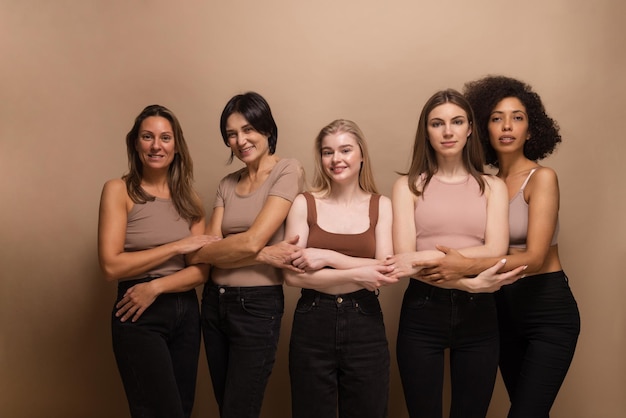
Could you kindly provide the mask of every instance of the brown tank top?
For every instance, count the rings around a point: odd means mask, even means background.
[[[328,232],[319,227],[317,223],[317,216],[315,199],[309,192],[303,193],[307,203],[307,221],[309,228],[309,233],[307,247],[333,250],[346,255],[354,257],[367,258],[375,258],[376,254],[376,247],[375,230],[378,219],[380,194],[372,194],[370,198],[369,211],[370,224],[368,229],[362,233],[354,234],[341,234]]]

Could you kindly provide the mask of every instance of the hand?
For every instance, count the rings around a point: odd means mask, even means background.
[[[193,235],[182,239],[176,242],[179,255],[180,254],[188,254],[197,250],[210,243],[215,242],[221,240],[221,238],[217,236],[201,235]]]
[[[439,282],[447,280],[455,280],[463,278],[468,267],[469,259],[465,257],[455,250],[444,246],[437,245],[436,248],[445,254],[444,258],[432,259],[413,263],[413,267],[422,268],[416,275],[421,280],[427,282]]]
[[[329,251],[324,249],[312,248],[301,248],[291,256],[291,264],[296,267],[304,271],[315,271],[331,265],[326,256]]]
[[[393,272],[393,275],[400,278],[403,277],[414,277],[422,268],[416,266],[423,261],[421,260],[427,261],[441,257],[444,255],[440,251],[432,250],[423,250],[425,251],[401,253],[386,258],[393,264],[395,268]]]
[[[453,280],[430,282],[434,285],[443,288],[464,290],[471,293],[492,293],[498,290],[503,286],[513,283],[519,279],[524,277],[523,272],[528,266],[520,266],[512,270],[502,273],[496,273],[506,264],[506,259],[502,259],[493,266],[482,272],[474,278],[465,278]]]
[[[120,321],[124,322],[132,317],[132,322],[136,322],[146,309],[155,301],[159,294],[156,287],[155,279],[149,282],[140,283],[128,289],[121,300],[116,305],[117,311],[115,315],[116,317],[120,317]]]
[[[370,265],[361,267],[354,269],[357,283],[366,289],[371,291],[375,291],[381,287],[397,283],[399,281],[398,277],[388,276],[394,269],[393,265],[378,264],[376,265]]]
[[[264,247],[259,254],[258,259],[265,264],[271,265],[278,268],[288,269],[298,273],[303,273],[305,270],[300,269],[292,264],[292,260],[293,254],[301,250],[302,249],[295,244],[299,241],[299,236],[295,236],[273,245]]]

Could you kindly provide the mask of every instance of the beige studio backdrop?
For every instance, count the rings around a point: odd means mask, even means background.
[[[582,314],[582,331],[573,365],[553,409],[554,418],[616,418],[626,416],[626,348],[623,268],[625,257],[624,126],[626,10],[621,0],[532,0],[515,3],[486,0],[394,0],[240,1],[90,0],[0,0],[0,192],[0,416],[7,418],[58,417],[128,417],[128,410],[111,349],[109,320],[116,284],[103,281],[96,257],[97,212],[101,187],[107,179],[121,176],[126,170],[124,136],[142,107],[156,102],[172,108],[182,122],[195,164],[196,185],[209,211],[218,179],[241,165],[225,165],[229,153],[219,136],[218,121],[222,107],[232,95],[254,89],[268,98],[279,127],[278,155],[299,158],[311,174],[313,138],[322,126],[339,116],[357,121],[369,139],[376,177],[383,193],[389,195],[398,170],[406,170],[418,115],[425,100],[436,90],[449,87],[460,89],[464,82],[493,72],[529,81],[542,96],[550,114],[560,123],[564,140],[557,152],[543,163],[558,170],[562,194],[560,252]],[[288,418],[290,399],[287,369],[287,349],[297,289],[287,289],[287,303],[277,363],[266,393],[263,412],[264,418]],[[194,418],[217,416],[204,355],[201,355]],[[381,292],[391,350],[393,354],[400,302],[406,282]],[[391,418],[407,417],[394,357],[392,353]],[[499,380],[488,417],[504,417],[508,400]]]

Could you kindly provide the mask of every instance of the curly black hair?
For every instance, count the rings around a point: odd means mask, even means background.
[[[476,120],[476,128],[483,144],[486,163],[495,167],[499,166],[497,156],[489,141],[488,125],[492,111],[499,102],[505,98],[514,97],[520,100],[525,107],[528,117],[529,131],[530,135],[524,146],[524,155],[533,162],[544,158],[552,153],[561,139],[557,122],[548,116],[538,94],[533,91],[530,85],[516,79],[503,76],[496,76],[490,75],[478,80],[465,83],[463,91],[465,96],[472,106]]]

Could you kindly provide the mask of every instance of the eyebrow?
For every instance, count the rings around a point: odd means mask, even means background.
[[[510,113],[524,113],[522,114],[527,115],[527,113],[525,111],[521,110],[514,110]],[[500,114],[505,113],[504,111],[492,111],[491,114]]]

